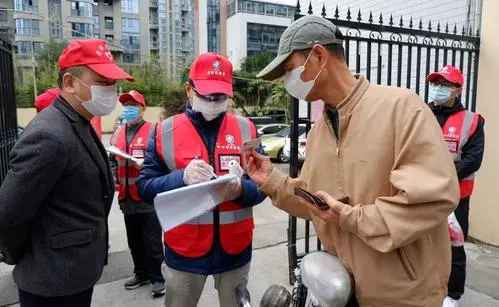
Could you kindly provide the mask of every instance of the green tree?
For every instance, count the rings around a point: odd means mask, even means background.
[[[241,69],[239,70],[243,71],[248,72],[256,74],[255,75],[262,70],[271,62],[274,57],[272,54],[265,52],[260,52],[256,54],[255,55],[249,56],[241,63]]]
[[[60,55],[64,49],[69,44],[66,41],[58,42],[52,39],[45,43],[41,52],[37,59],[38,65],[41,69],[42,72],[45,67],[51,67],[55,63],[57,63]]]

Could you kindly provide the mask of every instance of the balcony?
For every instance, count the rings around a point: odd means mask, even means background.
[[[150,0],[149,3],[149,7],[152,8],[158,8],[158,0]]]
[[[150,20],[150,29],[154,29],[155,30],[159,29],[159,25],[158,20]]]
[[[151,50],[159,50],[159,43],[157,42],[151,42],[150,47]]]

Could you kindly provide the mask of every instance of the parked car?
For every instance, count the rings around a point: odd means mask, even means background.
[[[306,151],[307,137],[305,132],[298,137],[298,162],[300,166],[304,163],[306,155]],[[287,138],[285,144],[283,151],[283,154],[288,161],[289,161],[290,157],[290,142],[291,144],[290,138]]]
[[[289,161],[289,157],[288,157],[283,154],[283,150],[286,143],[286,139],[289,139],[291,131],[291,127],[288,127],[275,134],[262,137],[262,145],[266,153],[271,159],[275,159],[279,162],[284,163]],[[300,134],[304,133],[306,129],[306,125],[299,125],[299,132]]]
[[[259,136],[273,134],[275,134],[281,131],[285,128],[289,127],[289,125],[285,124],[267,124],[265,125],[256,125],[258,137]]]

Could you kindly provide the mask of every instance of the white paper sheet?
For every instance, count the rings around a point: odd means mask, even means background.
[[[167,231],[175,227],[201,215],[211,210],[223,201],[217,188],[221,185],[237,178],[235,175],[225,175],[212,180],[198,184],[187,186],[174,190],[161,193],[155,197],[154,202],[156,213],[164,231]]]
[[[134,157],[122,151],[118,148],[114,146],[111,146],[106,148],[106,152],[107,150],[109,153],[117,155],[125,159],[137,162],[137,159]]]

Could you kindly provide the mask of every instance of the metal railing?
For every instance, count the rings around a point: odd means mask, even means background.
[[[421,20],[415,20],[411,17],[407,18],[394,19],[391,15],[387,18],[381,14],[377,18],[371,14],[364,17],[360,11],[353,16],[349,8],[344,19],[340,19],[340,13],[337,6],[333,17],[326,16],[326,9],[323,4],[321,17],[328,19],[341,29],[344,37],[345,58],[352,72],[363,74],[373,83],[409,88],[418,94],[426,101],[428,97],[428,85],[425,81],[426,76],[446,65],[451,64],[459,68],[463,73],[465,81],[461,100],[464,106],[472,111],[476,109],[476,102],[478,71],[480,40],[479,29],[465,28],[458,29],[457,25],[442,24],[438,22],[430,22],[425,26]],[[323,248],[318,238],[314,245],[311,241],[310,221],[304,221],[305,233],[304,250],[297,250],[297,241],[298,219],[290,216],[288,228],[288,252],[290,281],[293,279],[293,271],[301,257],[308,253]],[[299,118],[299,102],[295,98],[292,109],[292,114],[290,160],[290,177],[297,177],[299,172],[298,165],[298,124],[307,124],[307,132],[310,128],[310,104],[305,118]],[[300,1],[298,1],[295,19],[303,17],[305,11],[300,11]],[[314,14],[311,3],[308,7],[308,15]]]
[[[3,181],[8,169],[9,163],[9,154],[17,139],[18,134],[17,127],[17,118],[14,79],[12,45],[10,41],[0,35],[0,186]]]

